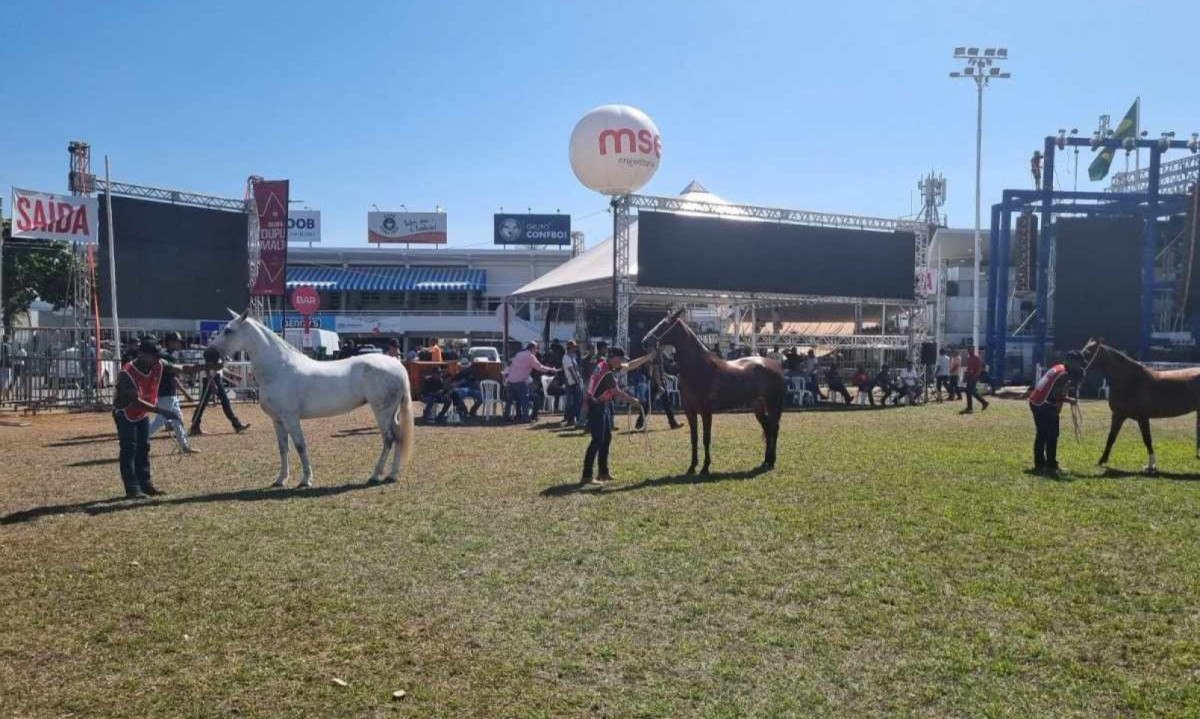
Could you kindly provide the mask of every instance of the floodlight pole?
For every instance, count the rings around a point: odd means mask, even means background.
[[[1007,73],[1002,73],[995,62],[1008,59],[1007,49],[986,48],[981,55],[978,47],[956,49],[954,56],[956,60],[964,60],[968,63],[964,71],[951,73],[951,78],[969,78],[975,81],[977,93],[975,191],[975,217],[973,251],[973,267],[972,346],[979,350],[980,300],[981,256],[981,185],[982,151],[983,93],[991,78],[1005,79],[1011,76]],[[995,263],[999,258],[991,258]]]
[[[975,175],[975,213],[973,253],[973,274],[972,337],[972,346],[979,352],[980,289],[979,291],[981,268],[981,182],[983,99],[983,91],[986,81],[983,76],[976,76],[977,94],[976,160]],[[998,258],[992,258],[993,263]]]

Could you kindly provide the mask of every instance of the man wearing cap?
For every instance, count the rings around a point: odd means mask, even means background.
[[[165,424],[170,428],[181,451],[186,454],[195,454],[200,451],[191,447],[181,421],[177,419],[170,419],[170,416],[181,417],[181,409],[177,393],[182,393],[190,401],[190,397],[178,379],[183,369],[178,365],[175,353],[182,347],[182,339],[178,332],[170,331],[164,337],[166,352],[161,353],[163,375],[158,391],[157,405],[162,409],[170,410],[170,415],[161,413],[150,422],[149,431],[151,437]]]
[[[124,365],[118,377],[114,398],[113,416],[118,432],[120,452],[120,471],[127,497],[139,499],[163,493],[151,483],[149,455],[149,413],[179,420],[179,415],[172,410],[160,407],[157,402],[159,389],[164,376],[164,365],[160,358],[158,346],[153,340],[145,339],[139,343],[136,357]]]
[[[205,381],[198,404],[193,414],[189,436],[195,436],[202,435],[201,423],[203,414],[206,408],[212,401],[215,396],[219,401],[226,417],[230,422],[235,432],[240,433],[249,428],[249,424],[243,424],[233,411],[227,394],[223,374],[224,370],[220,352],[216,348],[210,347],[204,350],[205,366]]]
[[[1057,445],[1059,434],[1059,416],[1064,401],[1073,404],[1077,401],[1069,394],[1070,386],[1082,379],[1083,356],[1078,350],[1067,353],[1065,362],[1050,367],[1038,380],[1028,399],[1035,425],[1034,472],[1056,475],[1060,470],[1057,460]]]
[[[388,356],[399,360],[403,359],[401,355],[401,348],[399,340],[393,337],[389,340],[386,352]]]
[[[655,357],[653,351],[626,365],[624,350],[614,346],[608,352],[607,362],[597,364],[589,378],[584,397],[584,404],[587,426],[591,439],[586,451],[580,485],[600,483],[611,481],[608,469],[608,456],[611,442],[613,417],[612,402],[618,399],[641,409],[641,405],[637,398],[619,388],[616,379],[616,372],[633,370]],[[593,478],[593,466],[598,461],[599,475]]]

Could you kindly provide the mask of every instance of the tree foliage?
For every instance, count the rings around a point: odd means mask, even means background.
[[[9,328],[14,319],[28,311],[31,304],[38,299],[50,303],[57,309],[71,304],[71,281],[75,260],[68,243],[58,242],[14,243],[10,241],[9,226],[6,222],[3,228],[5,245],[3,253],[3,294],[0,298],[4,326]]]

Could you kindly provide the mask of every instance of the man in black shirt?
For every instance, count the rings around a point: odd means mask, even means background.
[[[202,435],[201,424],[203,414],[207,406],[211,403],[215,396],[220,403],[223,411],[236,433],[240,433],[249,428],[248,424],[241,423],[232,408],[228,397],[223,376],[223,365],[219,351],[211,347],[204,350],[205,368],[205,378],[198,405],[195,409],[193,414],[189,436]]]
[[[443,399],[445,384],[441,366],[436,366],[422,378],[421,393],[421,399],[424,404],[423,421],[428,422],[433,421],[435,408]]]
[[[160,356],[164,362],[164,373],[159,387],[157,404],[161,409],[170,410],[172,414],[158,414],[150,423],[148,431],[151,438],[164,424],[170,428],[181,451],[185,454],[196,454],[200,451],[190,446],[181,419],[181,409],[177,393],[181,393],[188,401],[192,400],[179,380],[178,361],[176,354],[182,347],[182,339],[178,332],[171,331],[164,336],[166,351]]]
[[[453,404],[462,419],[475,416],[482,403],[482,395],[479,393],[472,363],[468,360],[461,360],[459,372],[449,380],[443,392],[442,407],[437,417],[437,423],[444,423],[449,409]],[[469,412],[464,401],[463,396],[474,398],[474,403]]]

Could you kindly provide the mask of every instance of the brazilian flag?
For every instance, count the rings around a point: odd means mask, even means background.
[[[1118,140],[1123,140],[1127,138],[1136,138],[1140,122],[1139,114],[1140,110],[1140,98],[1133,103],[1116,129],[1111,139]],[[1108,173],[1115,153],[1114,149],[1104,148],[1089,166],[1088,172],[1090,180],[1097,181],[1104,179]]]

